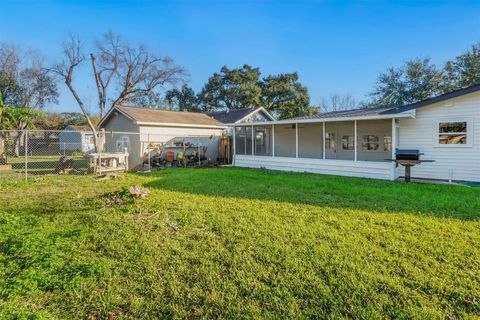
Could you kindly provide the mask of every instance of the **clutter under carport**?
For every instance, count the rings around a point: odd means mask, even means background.
[[[201,141],[207,139],[211,140],[213,136],[205,137],[200,137],[176,137],[162,144],[160,143],[150,143],[146,151],[146,155],[144,159],[144,166],[148,166],[152,168],[179,167],[207,167],[216,164],[206,157],[206,155],[208,148],[208,144],[202,144]]]

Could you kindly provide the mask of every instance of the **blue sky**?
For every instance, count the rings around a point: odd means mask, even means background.
[[[132,43],[143,43],[152,51],[170,56],[190,71],[189,84],[198,91],[209,76],[225,65],[232,68],[247,64],[258,66],[264,75],[298,71],[301,80],[309,89],[312,103],[318,103],[320,99],[334,93],[350,93],[359,100],[364,99],[373,86],[377,74],[389,66],[397,66],[409,58],[430,56],[434,62],[441,63],[462,53],[480,39],[480,1],[403,1],[399,2],[359,1],[129,1],[0,1],[0,41],[13,43],[23,47],[39,49],[51,63],[59,58],[61,41],[71,32],[78,33],[87,44],[109,29],[121,34]],[[76,78],[78,89],[87,102],[94,104],[96,95],[87,69]],[[62,93],[59,106],[50,106],[49,111],[77,110],[77,106],[60,83]]]

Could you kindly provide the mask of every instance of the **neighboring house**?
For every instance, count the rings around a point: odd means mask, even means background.
[[[70,151],[68,152],[77,151],[88,153],[94,152],[95,148],[94,137],[90,127],[86,126],[68,125],[59,135],[59,148],[61,152]]]
[[[395,158],[395,149],[418,149],[425,154],[421,157],[435,162],[418,164],[412,168],[412,177],[447,180],[480,181],[480,86],[474,86],[416,103],[397,108],[360,109],[345,111],[322,113],[312,116],[276,121],[268,121],[253,123],[236,123],[232,125],[235,129],[234,142],[234,165],[246,167],[264,167],[270,169],[294,171],[304,171],[347,176],[354,176],[393,180],[403,175],[404,168],[386,160]]]
[[[134,107],[116,106],[111,108],[100,122],[99,127],[105,129],[105,149],[110,152],[115,151],[122,152],[126,147],[130,155],[129,156],[129,164],[130,168],[140,166],[143,162],[143,157],[146,152],[151,153],[149,146],[153,144],[164,144],[177,138],[182,139],[196,145],[200,145],[207,148],[206,157],[215,161],[218,156],[218,137],[222,135],[222,132],[225,127],[222,123],[202,113],[182,112],[153,109]]]
[[[232,110],[220,111],[215,111],[207,113],[207,115],[225,124],[244,123],[263,122],[270,121],[274,121],[275,119],[265,108],[261,107],[257,107],[255,108],[248,108]]]

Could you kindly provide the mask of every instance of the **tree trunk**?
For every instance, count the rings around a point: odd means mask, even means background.
[[[25,131],[23,130],[19,131],[17,131],[17,135],[15,139],[14,148],[14,156],[16,157],[20,157],[20,149],[21,145],[24,140]]]
[[[7,162],[6,150],[5,145],[5,139],[4,134],[0,132],[0,165],[8,163]]]

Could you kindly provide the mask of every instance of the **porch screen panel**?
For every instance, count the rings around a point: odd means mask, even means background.
[[[377,120],[357,121],[357,133],[358,137],[357,152],[357,159],[360,161],[378,161],[382,162],[391,158],[391,142],[392,136],[391,119],[387,120]]]
[[[328,133],[331,129],[336,134],[336,138],[335,159],[340,160],[354,160],[354,153],[355,155],[354,146],[355,143],[354,138],[354,121],[343,121],[341,122],[336,122],[328,123]]]
[[[252,153],[252,146],[251,127],[236,127],[235,130],[235,140],[236,154],[241,155],[251,155]]]
[[[296,157],[296,133],[295,124],[285,124],[283,125],[275,125],[275,132],[274,130],[275,138],[275,156],[280,157]]]
[[[337,149],[340,147],[341,137],[338,136],[338,132],[337,127],[335,123],[326,122],[325,125],[325,159],[337,159]]]
[[[258,126],[254,127],[255,149],[254,148],[255,155],[264,156],[271,156],[271,148],[272,150],[271,142],[272,138],[271,135],[272,131],[270,126]]]
[[[319,159],[323,158],[323,123],[307,123],[305,124],[298,124],[298,140],[299,144],[298,148],[299,152],[299,158],[314,158]]]

